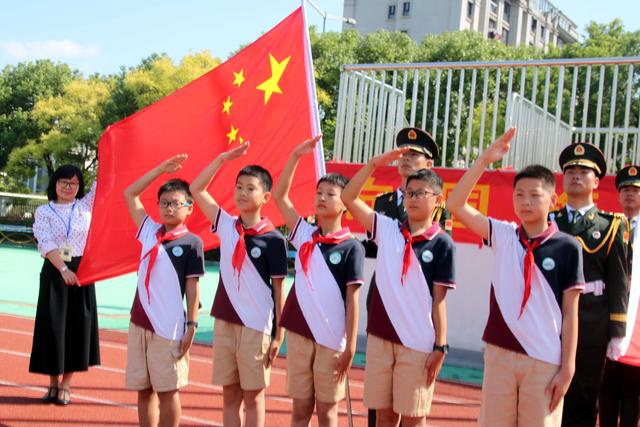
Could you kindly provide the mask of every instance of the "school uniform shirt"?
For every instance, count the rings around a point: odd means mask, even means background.
[[[489,239],[485,242],[494,252],[494,268],[490,296],[490,306],[489,315],[483,338],[485,342],[552,364],[561,365],[562,303],[564,292],[574,289],[584,289],[585,283],[583,272],[581,247],[573,237],[560,231],[554,223],[550,223],[548,229],[540,235],[526,241],[533,243],[536,239],[540,246],[533,249],[534,267],[531,272],[530,295],[523,310],[522,308],[525,289],[524,274],[524,262],[526,249],[521,240],[522,228],[518,228],[516,224],[489,218]]]
[[[405,239],[401,232],[402,224],[398,221],[376,212],[372,232],[370,237],[378,246],[376,265],[375,289],[372,295],[369,311],[367,332],[378,337],[418,351],[431,352],[435,341],[435,332],[432,318],[433,286],[443,286],[451,289],[455,288],[455,270],[454,266],[455,246],[450,236],[444,232],[438,223],[434,223],[423,235],[424,240],[413,242],[411,257],[406,276],[402,282],[402,274]]]
[[[200,277],[204,275],[204,259],[203,242],[198,236],[185,229],[185,233],[176,239],[164,242],[159,246],[157,255],[150,274],[148,292],[145,283],[150,257],[145,255],[157,244],[157,234],[164,226],[155,222],[147,215],[142,222],[136,237],[142,245],[141,260],[138,270],[138,284],[131,312],[131,322],[164,338],[171,340],[180,340],[184,334],[186,318],[183,302],[185,292],[186,280],[193,277]]]
[[[258,234],[254,235],[244,234],[246,254],[238,275],[232,264],[233,253],[240,236],[236,228],[237,217],[229,215],[224,209],[219,208],[217,217],[212,225],[211,231],[217,234],[220,240],[220,278],[211,312],[214,317],[271,335],[274,328],[274,300],[271,279],[284,278],[287,274],[287,252],[286,241],[280,232],[273,230],[262,233],[264,227],[270,223],[266,217],[251,228]]]
[[[71,247],[73,257],[79,257],[83,255],[91,219],[93,204],[95,196],[96,183],[94,182],[89,192],[82,198],[68,204],[61,204],[51,201],[47,204],[39,206],[36,210],[33,232],[38,244],[38,249],[42,257],[66,243]],[[67,227],[69,234],[67,238]]]
[[[326,243],[317,243],[309,259],[307,275],[303,270],[300,258],[300,250],[303,244],[313,240],[314,233],[319,232],[318,228],[300,218],[287,238],[298,251],[295,262],[296,275],[293,289],[289,292],[282,315],[282,326],[288,330],[308,338],[321,345],[340,352],[346,349],[346,294],[348,286],[359,286],[363,284],[364,246],[352,236],[347,228],[323,237],[343,240],[336,244]]]

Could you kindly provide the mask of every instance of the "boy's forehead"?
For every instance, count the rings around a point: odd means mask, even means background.
[[[518,180],[515,185],[514,189],[534,189],[539,188],[545,190],[547,189],[547,187],[542,179],[529,177],[525,177]]]
[[[186,197],[184,193],[180,191],[168,191],[162,193],[159,198],[161,200],[186,200]]]
[[[245,184],[252,184],[257,185],[261,184],[261,182],[259,178],[255,176],[243,174],[243,175],[238,176],[237,181],[238,182]]]
[[[420,189],[426,189],[433,190],[433,188],[426,182],[420,179],[412,179],[407,185],[407,189],[413,189],[411,190]]]
[[[318,183],[317,188],[319,189],[321,188],[325,190],[333,189],[337,191],[341,191],[343,189],[340,186],[326,181],[325,181]]]

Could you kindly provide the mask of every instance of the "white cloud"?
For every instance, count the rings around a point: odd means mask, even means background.
[[[47,40],[41,41],[19,42],[14,41],[6,42],[0,42],[0,50],[6,55],[16,60],[20,61],[38,59],[70,59],[91,57],[96,56],[99,52],[99,47],[96,45],[83,45],[68,39],[60,40]]]

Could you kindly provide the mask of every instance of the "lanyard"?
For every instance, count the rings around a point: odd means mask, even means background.
[[[66,227],[66,237],[68,241],[68,239],[70,234],[71,226],[72,219],[74,210],[76,205],[76,201],[75,200],[72,206],[70,214],[69,214],[67,223],[65,225],[65,221],[62,216],[58,213],[51,203],[48,205],[55,215],[59,218]]]

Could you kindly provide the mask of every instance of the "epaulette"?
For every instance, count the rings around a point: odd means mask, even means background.
[[[599,214],[605,217],[613,219],[616,218],[622,220],[626,218],[623,213],[618,212],[614,212],[598,210],[598,214]]]

